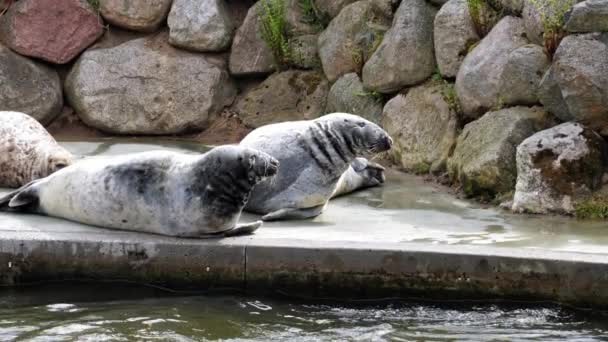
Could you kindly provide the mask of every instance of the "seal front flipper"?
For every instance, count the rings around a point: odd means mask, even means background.
[[[321,214],[326,204],[321,205],[308,208],[284,208],[267,214],[262,217],[263,222],[264,221],[287,220],[292,219],[306,219],[315,217]]]
[[[257,221],[253,222],[244,224],[238,224],[232,229],[223,233],[223,237],[231,237],[236,236],[253,234],[253,232],[263,225],[263,221]]]

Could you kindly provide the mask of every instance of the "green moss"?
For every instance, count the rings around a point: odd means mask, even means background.
[[[587,198],[580,201],[575,204],[575,217],[583,219],[604,219],[608,218],[608,193],[597,193],[592,195]]]
[[[419,162],[412,166],[411,171],[415,173],[416,174],[424,174],[429,173],[431,166],[429,163],[423,162]]]
[[[365,91],[353,92],[353,95],[358,96],[364,97],[368,97],[372,98],[375,102],[382,103],[384,100],[384,94],[381,93],[374,90],[370,90],[372,91]]]
[[[368,56],[371,56],[377,49],[380,45],[384,37],[385,32],[384,31],[374,30],[372,34],[372,40],[370,45],[368,49]]]
[[[282,69],[289,66],[292,55],[287,32],[287,28],[285,14],[285,4],[283,0],[261,0],[260,11],[259,15],[260,19],[260,33],[263,39],[272,52],[277,69]]]
[[[460,113],[461,110],[460,106],[455,89],[455,85],[444,80],[444,86],[442,91],[442,95],[444,100],[448,105],[450,109],[456,113]]]

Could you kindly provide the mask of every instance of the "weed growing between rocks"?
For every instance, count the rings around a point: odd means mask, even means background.
[[[353,95],[358,96],[365,97],[369,97],[371,98],[378,103],[384,103],[384,94],[374,90],[370,90],[372,91],[364,91],[354,92]]]
[[[467,0],[467,4],[470,16],[473,23],[474,28],[476,32],[479,37],[483,37],[490,31],[491,27],[491,23],[487,22],[486,17],[483,12],[484,10],[485,0]]]
[[[447,103],[449,108],[456,113],[461,113],[461,108],[457,96],[454,84],[444,79],[443,78],[438,67],[431,77],[432,81],[441,83],[442,87],[442,96],[443,100]]]
[[[582,200],[575,204],[575,217],[582,219],[608,219],[608,195],[606,194],[599,193],[590,196],[589,198]]]
[[[328,25],[332,18],[328,15],[318,10],[314,4],[313,0],[299,0],[299,6],[302,11],[303,15],[302,22],[310,25],[315,28],[316,31],[319,32],[323,31]]]
[[[261,10],[259,14],[260,18],[260,33],[263,39],[271,50],[276,64],[277,69],[283,69],[289,67],[292,55],[289,43],[285,14],[285,4],[283,0],[262,0]]]
[[[531,4],[538,10],[543,27],[543,33],[544,47],[547,54],[552,57],[561,41],[567,34],[564,28],[564,17],[566,13],[574,4],[574,0],[530,0]]]
[[[93,7],[94,11],[95,9],[98,13],[100,9],[100,0],[87,0],[87,2]]]

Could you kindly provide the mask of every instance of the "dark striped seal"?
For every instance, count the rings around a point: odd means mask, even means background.
[[[72,163],[73,157],[69,152],[57,144],[55,140],[37,120],[24,113],[8,111],[0,111],[0,187],[17,188],[33,180],[45,177],[54,172]]]
[[[282,164],[278,174],[274,179],[261,182],[255,186],[245,210],[263,215],[262,220],[299,219],[314,217],[321,213],[334,193],[341,178],[358,156],[382,152],[391,148],[392,141],[388,134],[377,125],[358,116],[344,113],[332,113],[313,120],[277,123],[261,127],[253,131],[244,138],[239,145],[264,151],[277,159]],[[357,165],[358,172],[354,167],[349,177],[355,175],[367,177]],[[383,179],[383,171],[379,177]]]
[[[229,236],[251,232],[261,226],[261,221],[245,224],[236,224],[248,199],[253,186],[262,180],[275,175],[278,170],[278,162],[266,153],[239,146],[219,146],[202,155],[194,155],[165,151],[154,151],[110,157],[92,157],[77,162],[45,178],[35,181],[0,199],[0,209],[39,213],[97,226],[183,237],[199,237],[210,234]]]

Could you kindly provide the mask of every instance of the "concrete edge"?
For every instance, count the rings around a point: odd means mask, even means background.
[[[464,245],[389,244],[262,239],[251,237],[200,240],[161,238],[144,234],[127,234],[95,240],[68,233],[50,236],[24,237],[17,232],[9,232],[0,237],[0,284],[16,286],[26,283],[53,280],[124,280],[161,285],[174,289],[201,289],[235,288],[258,294],[280,293],[300,297],[327,297],[347,299],[376,299],[390,297],[419,297],[431,299],[512,299],[555,301],[585,307],[608,308],[608,255]]]

